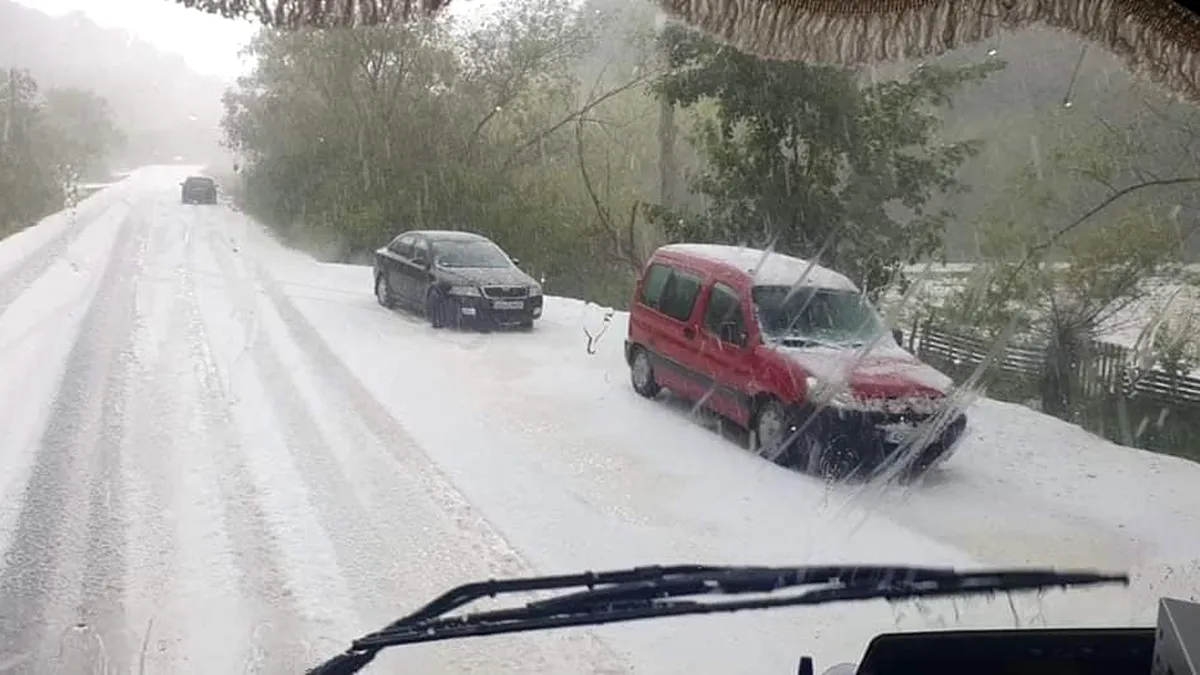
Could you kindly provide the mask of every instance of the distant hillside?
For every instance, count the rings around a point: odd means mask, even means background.
[[[163,52],[121,30],[102,28],[80,13],[54,17],[7,0],[0,0],[0,67],[28,68],[42,88],[69,86],[89,88],[108,100],[118,124],[129,140],[117,162],[128,165],[171,161],[177,156],[188,162],[204,163],[221,157],[219,124],[222,113],[221,95],[227,83],[191,71],[180,56]]]
[[[1192,134],[1200,134],[1200,111],[1172,100],[1149,82],[1133,77],[1113,55],[1096,46],[1089,46],[1077,36],[1042,28],[1006,34],[993,41],[946,55],[938,61],[947,65],[979,61],[991,57],[1004,59],[1009,67],[959,95],[952,109],[945,113],[946,135],[951,138],[979,138],[985,142],[982,154],[964,164],[960,176],[972,191],[946,200],[959,218],[946,234],[951,259],[968,260],[975,251],[975,225],[989,202],[995,203],[1006,182],[1020,167],[1046,160],[1054,149],[1074,145],[1082,151],[1100,151],[1077,139],[1094,138],[1111,129],[1124,136],[1122,158],[1132,168],[1161,178],[1198,175],[1200,165]],[[1194,196],[1195,186],[1168,188],[1142,194],[1156,203],[1182,206],[1181,218],[1200,219],[1200,201]],[[1074,216],[1099,202],[1108,192],[1097,184],[1083,191],[1078,180],[1062,189],[1070,192]],[[1112,182],[1119,187],[1133,183],[1133,175],[1117,176]],[[1200,253],[1198,242],[1192,242],[1190,254]],[[1152,111],[1167,111],[1167,120]]]

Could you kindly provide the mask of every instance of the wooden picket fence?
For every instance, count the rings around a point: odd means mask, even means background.
[[[1077,376],[1082,400],[1073,405],[1069,421],[1115,442],[1125,445],[1200,461],[1200,378],[1179,375],[1157,370],[1139,370],[1130,349],[1104,342],[1092,342],[1086,351],[1088,358],[1078,365]],[[910,350],[961,383],[979,373],[978,383],[991,398],[1042,408],[1040,380],[1043,369],[1043,349],[1037,344],[1010,343],[992,357],[994,346],[989,341],[959,329],[924,321],[916,325],[906,338]],[[980,373],[980,365],[986,361],[987,365]]]

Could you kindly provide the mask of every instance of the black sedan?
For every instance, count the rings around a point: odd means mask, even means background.
[[[181,184],[181,203],[186,204],[217,204],[217,187],[215,181],[211,178],[203,176],[188,176]]]
[[[374,271],[375,294],[378,302],[388,308],[400,305],[424,313],[434,328],[465,325],[485,330],[494,326],[516,326],[531,328],[535,319],[541,316],[543,305],[542,289],[538,282],[517,267],[516,261],[508,256],[498,245],[483,236],[461,231],[423,230],[405,232],[375,252]]]

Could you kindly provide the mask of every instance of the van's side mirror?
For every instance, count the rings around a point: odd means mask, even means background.
[[[514,265],[514,266],[518,266],[520,263],[520,259],[516,257],[511,257],[511,260]]]
[[[898,345],[903,346],[903,333],[902,329],[898,328],[894,328],[892,331],[892,335],[895,341]]]
[[[740,346],[745,346],[747,339],[747,335],[736,322],[725,322],[720,325],[719,332],[719,336],[722,341]]]

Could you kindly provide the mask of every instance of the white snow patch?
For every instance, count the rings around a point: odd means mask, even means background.
[[[260,370],[249,354],[250,342],[258,338],[257,318],[238,311],[218,290],[224,288],[223,284],[215,288],[201,285],[198,290],[201,314],[209,331],[214,360],[227,389],[231,411],[241,439],[240,453],[244,456],[289,577],[284,583],[291,591],[314,635],[337,634],[363,625],[361,619],[348,603],[350,597],[329,540],[316,517],[317,513],[284,439],[285,420],[280,420],[271,405]],[[218,273],[219,268],[204,248],[199,260],[205,269]]]
[[[101,213],[68,248],[66,254],[14,300],[0,316],[0,416],[0,516],[0,551],[5,551],[22,504],[21,495],[25,489],[51,407],[56,397],[68,356],[104,271],[118,232],[129,210],[125,204],[117,203]],[[0,256],[9,251],[9,241],[0,242]]]
[[[629,389],[622,351],[627,315],[614,312],[593,356],[587,354],[585,328],[595,336],[607,310],[580,301],[551,297],[534,334],[434,332],[418,317],[382,310],[372,301],[370,268],[312,263],[292,252],[272,252],[268,243],[262,252],[299,307],[362,380],[385,403],[459,486],[545,572],[674,561],[777,562],[852,561],[970,565],[1014,563],[1110,567],[1144,564],[1144,556],[1196,556],[1196,546],[1181,543],[1178,532],[1200,532],[1188,513],[1200,513],[1198,499],[1173,486],[1168,501],[1148,500],[1146,513],[1177,533],[1146,547],[1119,536],[1125,522],[1062,496],[1079,480],[1077,465],[1054,450],[1067,439],[1081,464],[1096,459],[1097,439],[1069,425],[1075,435],[1030,423],[1058,422],[1013,405],[1011,412],[1029,417],[1012,419],[997,415],[994,401],[982,401],[968,412],[977,431],[949,467],[920,487],[877,494],[842,487],[829,491],[815,481],[752,457],[688,419],[689,404],[638,399]],[[900,610],[902,617],[879,605],[642,625],[635,630],[607,629],[651,669],[756,670],[792,668],[801,647],[789,642],[798,635],[813,636],[806,649],[822,663],[856,658],[870,636],[902,622],[909,630],[958,621],[961,626],[1012,625],[1012,612],[1006,602],[923,602],[921,611]],[[1133,590],[1052,594],[1015,600],[1019,621],[1057,625],[1127,623],[1152,613],[1156,596],[1144,569]],[[1139,489],[1159,494],[1145,469],[1166,459],[1113,446],[1114,458],[1145,480]],[[1115,506],[1107,490],[1131,491],[1137,483],[1111,477],[1088,498]],[[731,644],[755,644],[754,654],[729,652]],[[1197,466],[1184,462],[1191,472],[1178,481],[1197,485]],[[1061,536],[1068,526],[1081,532],[1071,540]],[[954,495],[939,496],[939,479]],[[996,429],[1006,429],[1016,437],[995,437]],[[1044,461],[1021,464],[1033,453]]]

